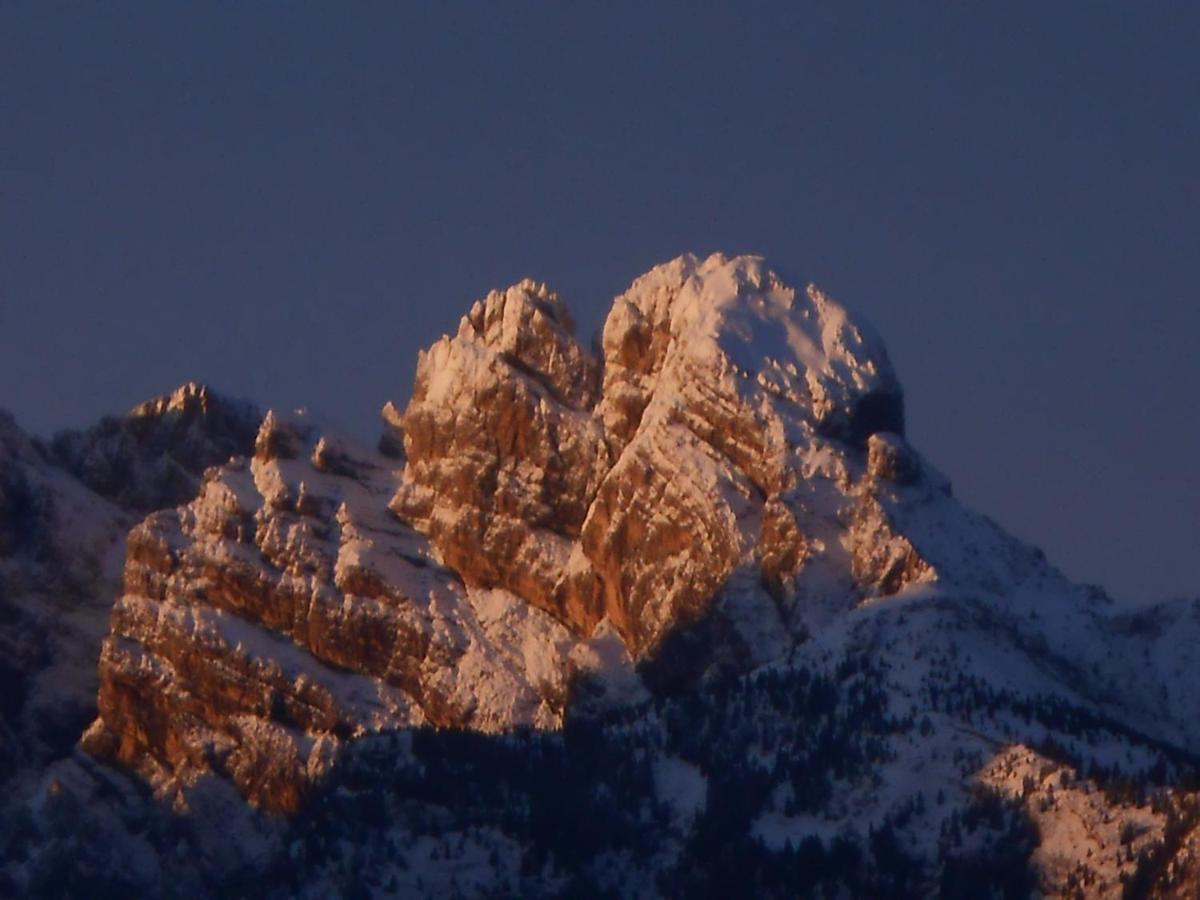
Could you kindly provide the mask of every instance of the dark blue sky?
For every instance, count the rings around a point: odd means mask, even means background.
[[[1200,592],[1200,445],[1197,276],[1200,236],[1200,4],[821,4],[394,4],[26,4],[0,6],[0,403],[36,432],[85,423],[193,378],[271,405],[307,405],[368,434],[385,399],[406,399],[418,349],[451,329],[473,299],[528,274],[551,282],[590,332],[615,294],[647,267],[685,251],[761,251],[796,279],[813,280],[868,318],[884,336],[907,388],[911,437],[974,505],[1046,550],[1072,577],[1101,583],[1130,600]]]

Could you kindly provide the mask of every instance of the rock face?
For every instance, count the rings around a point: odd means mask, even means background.
[[[526,281],[502,293],[494,292],[471,308],[454,338],[444,338],[419,357],[413,397],[403,418],[406,464],[403,479],[390,505],[395,514],[428,534],[443,561],[472,585],[506,588],[541,609],[584,628],[588,616],[567,602],[558,586],[609,458],[603,430],[591,412],[598,386],[599,363],[573,339],[571,320],[558,298],[543,286]]]
[[[820,291],[789,288],[758,259],[716,256],[703,261],[684,256],[641,277],[616,301],[603,330],[602,358],[596,359],[572,337],[570,320],[555,294],[529,281],[477,303],[453,337],[444,339],[420,357],[414,394],[403,419],[407,464],[391,510],[429,536],[440,557],[470,584],[505,587],[584,635],[607,619],[638,657],[653,653],[669,629],[700,619],[736,569],[756,570],[779,593],[783,575],[794,580],[809,555],[795,552],[804,517],[850,515],[849,484],[861,473],[860,446],[877,430],[903,431],[902,393],[881,344]],[[810,508],[795,493],[812,477],[829,481],[847,508]]]
[[[272,413],[262,422],[253,456],[210,471],[198,498],[186,506],[153,514],[130,533],[123,588],[101,656],[100,716],[83,740],[89,751],[128,764],[170,794],[208,771],[228,776],[245,795],[268,810],[294,811],[308,785],[325,773],[341,740],[422,723],[494,730],[522,722],[548,727],[560,721],[569,651],[576,642],[559,623],[503,593],[469,589],[432,557],[426,538],[389,516],[385,505],[395,486],[390,460],[372,451],[328,438],[302,417],[282,418]]]
[[[150,516],[130,534],[124,587],[101,658],[100,716],[84,740],[88,750],[139,770],[164,791],[180,790],[210,770],[229,777],[254,803],[291,811],[349,736],[418,722],[491,730],[560,724],[570,684],[581,674],[617,682],[631,661],[659,662],[655,684],[680,684],[768,659],[794,642],[812,611],[933,579],[936,569],[892,529],[874,484],[893,469],[867,466],[866,439],[882,428],[905,459],[901,390],[880,343],[824,293],[788,287],[757,258],[682,257],[643,276],[614,302],[597,356],[578,341],[563,302],[547,287],[528,280],[476,302],[452,336],[421,353],[411,401],[402,415],[388,405],[383,455],[353,447],[301,419],[268,415],[258,431],[254,456],[212,471],[192,504]],[[664,647],[670,634],[704,634],[699,651],[687,641]],[[921,480],[914,461],[899,478],[906,490]],[[178,403],[180,423],[199,399],[189,395]],[[616,656],[597,647],[616,641]]]

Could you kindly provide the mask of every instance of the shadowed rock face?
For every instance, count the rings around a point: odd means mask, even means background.
[[[303,417],[267,414],[254,440],[254,455],[209,471],[196,501],[149,517],[130,534],[123,588],[101,656],[100,715],[83,741],[88,750],[136,769],[163,791],[181,797],[196,777],[216,771],[264,809],[294,811],[348,738],[422,722],[497,732],[521,724],[558,727],[572,680],[628,685],[639,660],[653,688],[673,688],[756,664],[787,651],[810,612],[936,578],[936,571],[894,527],[885,503],[896,491],[929,492],[916,457],[895,433],[886,446],[910,466],[867,465],[866,441],[874,427],[902,430],[901,391],[880,343],[824,294],[785,285],[760,259],[716,257],[683,257],[647,273],[615,300],[596,355],[577,340],[563,302],[545,286],[527,280],[475,303],[457,330],[420,355],[411,402],[402,415],[388,405],[381,454],[339,440]],[[199,398],[184,397],[172,427],[193,429]]]

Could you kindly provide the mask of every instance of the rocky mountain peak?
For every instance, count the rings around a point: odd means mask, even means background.
[[[107,416],[90,429],[61,431],[49,442],[48,453],[52,460],[104,497],[128,509],[141,513],[185,502],[197,494],[200,474],[208,467],[250,451],[262,415],[251,404],[226,397],[204,385],[190,381],[168,394],[137,405],[125,417]]]
[[[160,419],[170,414],[183,415],[203,415],[209,413],[211,408],[229,403],[206,385],[195,382],[188,382],[177,388],[169,394],[146,401],[134,407],[128,414],[128,418],[153,418]]]
[[[616,299],[604,327],[605,393],[617,394],[611,403],[618,408],[629,402],[629,389],[646,394],[663,378],[664,393],[677,394],[690,380],[701,379],[754,404],[755,393],[768,392],[794,405],[796,412],[831,434],[863,440],[876,429],[903,432],[902,392],[881,341],[863,324],[852,319],[845,308],[811,285],[805,291],[786,284],[760,257],[713,255],[703,260],[687,254],[648,272]]]
[[[770,535],[789,535],[787,494],[814,475],[811,461],[820,457],[843,494],[871,433],[903,431],[902,391],[880,341],[823,292],[789,287],[760,257],[714,255],[702,260],[689,254],[653,269],[616,299],[604,326],[599,360],[575,340],[562,301],[544,286],[527,281],[477,302],[453,338],[444,338],[420,356],[412,399],[403,416],[406,467],[391,511],[430,537],[436,552],[470,584],[509,590],[586,636],[607,619],[639,657],[655,650],[668,630],[710,614],[713,598],[736,570],[760,567],[763,510],[772,509]]]

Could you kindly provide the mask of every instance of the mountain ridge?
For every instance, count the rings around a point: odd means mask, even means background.
[[[353,865],[317,851],[376,786],[387,786],[370,818],[401,823],[358,833],[355,854],[385,896],[449,891],[454,871],[425,852],[438,829],[463,836],[457,850],[439,844],[438,858],[477,867],[469,894],[555,895],[580,888],[631,896],[825,892],[953,896],[961,872],[974,872],[999,895],[1119,896],[1143,888],[1169,897],[1195,887],[1199,846],[1195,786],[1200,694],[1186,683],[1200,633],[1200,602],[1186,601],[1121,615],[996,525],[957,502],[948,482],[904,439],[903,393],[880,339],[820,290],[790,288],[759,257],[680,257],[647,273],[616,299],[594,350],[577,342],[566,306],[547,286],[528,279],[473,304],[456,331],[422,352],[407,409],[386,406],[379,450],[342,438],[304,414],[212,413],[221,404],[196,384],[140,409],[163,419],[199,408],[200,429],[91,431],[93,446],[138,460],[174,439],[210,463],[186,480],[161,482],[138,463],[132,481],[109,492],[131,515],[192,483],[196,497],[152,512],[129,533],[122,588],[100,651],[98,715],[76,753],[54,764],[31,795],[40,849],[7,876],[27,888],[78,834],[57,824],[52,810],[90,801],[124,847],[143,846],[142,890],[182,876],[204,894],[303,857],[301,889],[337,891]],[[169,862],[125,823],[165,807],[208,862]],[[154,798],[97,799],[124,777],[96,760],[133,772]],[[435,770],[474,786],[479,805],[416,773]],[[227,816],[246,847],[236,852],[212,832],[211,816]],[[99,850],[86,864],[123,884]],[[546,795],[550,772],[569,784],[560,800]],[[525,768],[524,751],[550,759],[545,773]],[[610,822],[611,833],[588,831],[574,816]],[[498,783],[513,797],[488,799]],[[568,818],[546,831],[547,814]]]

